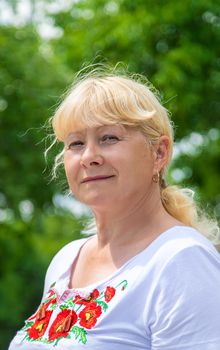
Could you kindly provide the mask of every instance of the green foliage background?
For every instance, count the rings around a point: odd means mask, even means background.
[[[220,5],[215,0],[186,0],[182,2],[171,0],[164,1],[134,0],[109,1],[105,0],[81,0],[65,9],[61,9],[55,12],[45,11],[45,22],[49,17],[52,24],[60,35],[49,39],[39,34],[39,21],[35,18],[36,2],[32,1],[32,12],[30,18],[21,24],[8,24],[0,23],[0,148],[1,152],[0,165],[0,269],[1,273],[0,296],[1,301],[0,310],[0,348],[6,349],[16,329],[22,326],[23,320],[32,313],[40,301],[46,267],[57,250],[66,243],[79,237],[79,233],[85,218],[79,220],[67,211],[54,204],[55,193],[64,193],[66,188],[65,181],[61,180],[57,184],[49,181],[49,172],[56,149],[50,152],[50,159],[45,171],[44,157],[46,130],[42,127],[53,112],[60,96],[71,82],[74,74],[86,63],[106,61],[114,65],[119,61],[127,65],[130,71],[145,74],[161,93],[165,105],[171,112],[173,121],[176,125],[176,155],[168,176],[170,182],[189,186],[196,189],[206,208],[220,218],[220,187],[219,180],[220,158],[220,104],[219,100],[220,84]],[[7,4],[16,13],[18,2],[13,0]],[[40,0],[49,10],[51,1]]]

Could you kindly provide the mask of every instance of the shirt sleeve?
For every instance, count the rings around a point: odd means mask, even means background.
[[[207,250],[201,246],[195,246],[184,249],[171,259],[169,263],[164,268],[154,294],[152,302],[152,314],[150,327],[152,350],[216,350],[220,349],[220,258],[217,252]]]

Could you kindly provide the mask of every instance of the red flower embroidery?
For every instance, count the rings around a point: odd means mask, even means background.
[[[55,304],[57,302],[57,298],[54,298],[50,299],[46,304],[45,302],[46,307],[48,307],[52,304]]]
[[[30,338],[35,339],[35,340],[43,336],[46,330],[50,320],[52,313],[52,311],[48,311],[46,310],[44,314],[44,317],[36,317],[36,319],[33,325],[28,329],[27,328],[27,333],[28,333]]]
[[[106,289],[104,294],[105,300],[107,303],[111,301],[110,300],[114,297],[116,291],[115,288],[108,286]]]
[[[48,294],[47,298],[50,298],[56,294],[54,291],[55,290],[50,289],[48,292],[49,296]]]
[[[98,290],[99,289],[94,289],[90,294],[88,297],[84,298],[83,299],[80,295],[76,295],[75,299],[73,301],[74,303],[79,304],[87,305],[87,304],[92,302],[96,299],[97,299],[100,294]]]
[[[69,309],[65,309],[59,313],[54,321],[51,326],[49,330],[49,341],[52,341],[58,338],[62,337],[66,337],[68,334],[73,325],[77,322],[77,315],[75,311]]]
[[[32,320],[32,319],[36,318],[40,320],[44,318],[46,314],[47,309],[51,304],[55,304],[57,302],[57,298],[54,298],[50,300],[46,303],[41,304],[40,308],[38,310],[35,314],[28,318],[28,320]]]
[[[45,339],[45,333],[50,322],[53,311],[56,307],[57,299],[57,295],[52,289],[48,291],[47,295],[35,314],[28,319],[28,321],[33,320],[32,322],[26,322],[23,329],[26,333],[27,331],[26,338],[30,343],[34,340],[45,343],[54,342],[54,346],[57,345],[58,341],[63,338],[67,338],[71,339],[75,334],[75,339],[79,342],[86,344],[87,340],[87,334],[86,329],[91,329],[96,325],[97,319],[101,316],[102,311],[106,312],[108,308],[107,302],[108,304],[115,295],[117,289],[124,290],[127,286],[127,280],[125,280],[115,287],[108,286],[100,293],[98,289],[94,289],[89,295],[90,296],[84,298],[77,294],[74,299],[67,299],[59,308],[63,310],[57,314],[50,327],[48,334]],[[70,308],[73,302],[80,305],[77,308],[77,313]],[[78,310],[82,308],[82,311]],[[77,326],[73,325],[77,324]]]
[[[87,329],[91,329],[96,323],[97,322],[97,318],[101,315],[102,311],[102,310],[101,306],[97,305],[95,302],[91,302],[79,313],[79,317],[81,318],[80,322],[79,322],[81,326],[87,328]]]

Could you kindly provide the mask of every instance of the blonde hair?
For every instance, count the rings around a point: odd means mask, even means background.
[[[168,112],[161,104],[157,93],[145,78],[139,75],[133,75],[129,77],[122,74],[105,72],[101,69],[96,69],[91,72],[77,79],[65,97],[52,118],[52,124],[56,139],[59,141],[64,141],[69,132],[81,128],[112,124],[121,124],[139,129],[153,145],[163,135],[168,136],[170,141],[168,165],[171,160],[173,148],[173,126]],[[208,218],[203,211],[198,208],[193,195],[193,191],[175,186],[166,185],[164,178],[165,174],[165,168],[160,172],[160,179],[159,183],[160,187],[161,199],[164,207],[169,214],[186,225],[197,229],[216,244],[219,232],[219,228],[216,221]],[[55,158],[54,176],[56,173],[56,167],[62,163],[63,151]]]

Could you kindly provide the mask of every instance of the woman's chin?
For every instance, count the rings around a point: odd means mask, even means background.
[[[93,211],[93,209],[103,211],[103,210],[107,210],[110,211],[112,207],[113,208],[114,208],[116,203],[116,199],[115,198],[111,198],[111,196],[95,195],[97,196],[92,195],[94,196],[89,196],[85,198],[79,198],[79,201],[84,204],[91,208]]]

